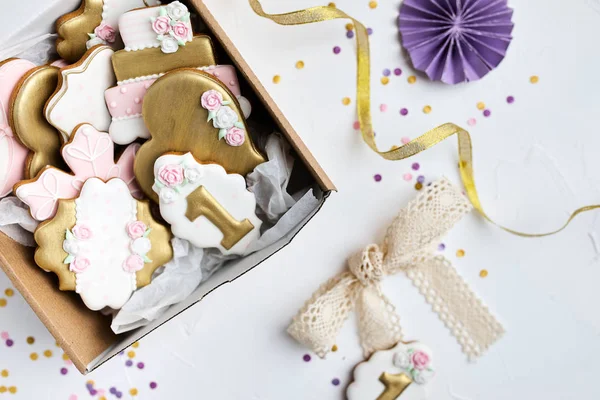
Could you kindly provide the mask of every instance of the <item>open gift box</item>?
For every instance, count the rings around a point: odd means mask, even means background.
[[[90,372],[133,343],[203,299],[208,294],[222,285],[236,279],[288,244],[299,230],[316,214],[334,187],[332,183],[313,157],[221,27],[201,0],[195,0],[191,2],[213,37],[221,63],[230,62],[236,65],[241,76],[241,84],[254,107],[252,119],[280,131],[290,143],[296,154],[295,170],[292,181],[320,188],[314,192],[319,201],[316,207],[308,213],[306,217],[286,235],[266,248],[243,258],[231,261],[199,286],[187,299],[171,307],[166,314],[146,326],[125,334],[115,335],[110,328],[110,317],[88,310],[75,292],[59,292],[56,275],[45,272],[34,263],[33,249],[22,246],[0,233],[0,264],[8,276],[81,373]],[[51,25],[47,21],[55,20],[62,15],[65,2],[57,2],[49,11],[38,17],[33,25],[46,28]]]

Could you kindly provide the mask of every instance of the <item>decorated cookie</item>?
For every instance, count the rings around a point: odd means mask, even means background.
[[[238,174],[229,174],[218,164],[203,164],[197,161],[190,152],[184,155],[168,154],[157,159],[154,168],[155,182],[153,188],[158,195],[161,215],[171,226],[174,235],[189,241],[197,247],[204,248],[218,248],[225,254],[242,254],[251,242],[259,238],[262,221],[255,216],[256,201],[254,194],[247,190],[245,178]]]
[[[30,179],[34,177],[45,167],[49,165],[64,169],[64,162],[60,154],[61,144],[61,135],[53,126],[49,124],[44,115],[44,106],[57,87],[59,72],[59,68],[47,65],[35,68],[26,73],[17,85],[12,94],[10,102],[10,119],[16,138],[26,147],[30,150],[25,171],[25,179]]]
[[[151,216],[149,203],[135,200],[131,195],[127,183],[117,178],[105,182],[97,178],[91,178],[85,182],[77,199],[69,200],[60,200],[56,216],[38,227],[35,233],[35,239],[39,247],[35,255],[36,263],[44,270],[53,272],[59,277],[60,289],[76,291],[89,309],[98,310],[105,308],[120,309],[136,289],[149,284],[153,272],[173,257],[169,230],[155,221]]]
[[[366,399],[389,400],[399,399],[404,400],[427,400],[427,392],[425,386],[435,375],[432,362],[432,354],[429,348],[418,342],[406,343],[399,342],[393,349],[375,352],[368,360],[358,365],[354,371],[354,381],[347,389],[347,400],[362,400]]]
[[[136,152],[139,148],[138,144],[131,144],[121,156],[116,164],[114,160],[114,144],[107,133],[100,132],[90,125],[84,124],[77,128],[70,140],[62,149],[62,157],[73,172],[73,175],[52,167],[47,167],[40,172],[35,179],[22,182],[16,185],[16,196],[29,206],[33,218],[39,221],[45,221],[55,216],[59,199],[71,199],[77,196],[86,180],[95,176],[106,181],[112,178],[119,178],[125,182],[133,196],[141,198],[142,194],[135,180],[133,172],[133,165]]]
[[[118,42],[118,18],[124,13],[129,10],[147,5],[156,5],[161,3],[156,0],[83,0],[79,9],[60,18],[57,22],[57,31],[59,35],[57,42],[57,51],[65,60],[74,63],[80,59],[89,48],[99,44],[114,44]]]
[[[61,132],[66,142],[75,128],[82,123],[89,123],[99,130],[107,131],[111,121],[111,117],[104,100],[104,92],[116,82],[112,67],[111,60],[114,53],[109,46],[97,46],[88,51],[78,63],[60,70],[58,87],[47,103],[45,109],[45,115],[48,122]]]
[[[142,107],[144,96],[151,85],[156,81],[158,77],[144,80],[134,80],[133,82],[123,83],[116,87],[108,89],[105,94],[106,103],[112,116],[112,121],[109,132],[114,142],[118,144],[128,144],[139,138],[147,139],[151,136],[146,127],[142,118]],[[248,100],[242,96],[235,68],[229,65],[223,65],[221,66],[202,67],[197,69],[207,72],[218,78],[221,82],[227,86],[236,97],[243,111],[245,118],[248,118],[251,112],[251,106]],[[165,75],[162,72],[159,76]]]
[[[0,198],[12,193],[13,185],[24,178],[26,162],[29,153],[28,149],[21,145],[15,137],[9,121],[10,109],[10,97],[15,87],[24,75],[36,65],[26,60],[14,59],[10,59],[0,63]]]
[[[140,148],[135,163],[136,178],[145,194],[158,203],[158,195],[153,191],[154,179],[153,169],[157,158],[168,152],[191,153],[198,160],[204,163],[213,163],[221,165],[229,174],[238,174],[244,176],[266,160],[255,148],[250,137],[241,109],[234,95],[215,77],[204,72],[192,69],[182,69],[167,74],[156,81],[147,92],[143,105],[143,115],[145,123],[151,134],[151,139]],[[168,112],[165,112],[165,104],[169,105]]]

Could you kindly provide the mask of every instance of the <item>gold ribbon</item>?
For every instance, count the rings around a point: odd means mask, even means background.
[[[281,25],[300,25],[338,19],[348,19],[352,21],[356,30],[357,50],[357,112],[363,139],[370,148],[382,157],[388,160],[402,160],[413,156],[434,146],[438,143],[452,136],[457,134],[460,175],[467,195],[476,210],[489,222],[512,234],[524,237],[541,237],[553,235],[565,229],[574,218],[582,213],[600,208],[600,204],[582,207],[574,211],[563,226],[551,232],[534,234],[520,232],[502,226],[493,221],[485,212],[478,195],[474,177],[472,149],[472,142],[469,132],[452,123],[446,123],[427,132],[403,146],[383,152],[377,148],[372,123],[370,97],[370,55],[369,38],[367,30],[363,24],[336,7],[320,6],[282,14],[266,14],[258,0],[248,0],[255,13],[262,17],[269,19]]]
[[[361,345],[367,358],[372,352],[390,348],[403,338],[399,319],[394,306],[382,291],[381,282],[385,276],[403,273],[410,279],[458,341],[468,359],[475,359],[503,335],[504,329],[463,280],[449,261],[434,251],[444,235],[473,208],[458,189],[444,179],[425,188],[418,197],[401,210],[388,229],[382,245],[373,244],[348,259],[348,269],[331,279],[319,289],[297,314],[288,330],[290,335],[323,358],[332,347],[345,321],[353,309],[357,315]]]

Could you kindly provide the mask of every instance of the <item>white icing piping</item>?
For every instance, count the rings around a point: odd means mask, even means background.
[[[122,81],[118,81],[117,84],[119,86],[132,83],[140,82],[153,79],[157,79],[163,76],[167,73],[165,72],[161,72],[161,73],[149,75],[133,78],[127,79]],[[220,65],[211,65],[213,66],[198,67],[196,68],[197,70],[206,71],[212,69],[214,69]]]
[[[141,113],[137,113],[139,114],[135,114],[121,117],[113,117],[112,120],[114,122],[122,121],[131,119],[143,117]]]

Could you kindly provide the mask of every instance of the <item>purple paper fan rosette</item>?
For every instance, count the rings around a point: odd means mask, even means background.
[[[497,67],[504,58],[508,47],[512,39],[512,32],[514,25],[512,21],[513,10],[508,7],[507,0],[404,0],[400,8],[399,28],[403,45],[408,52],[415,68],[426,73],[431,80],[452,84],[478,80]]]

